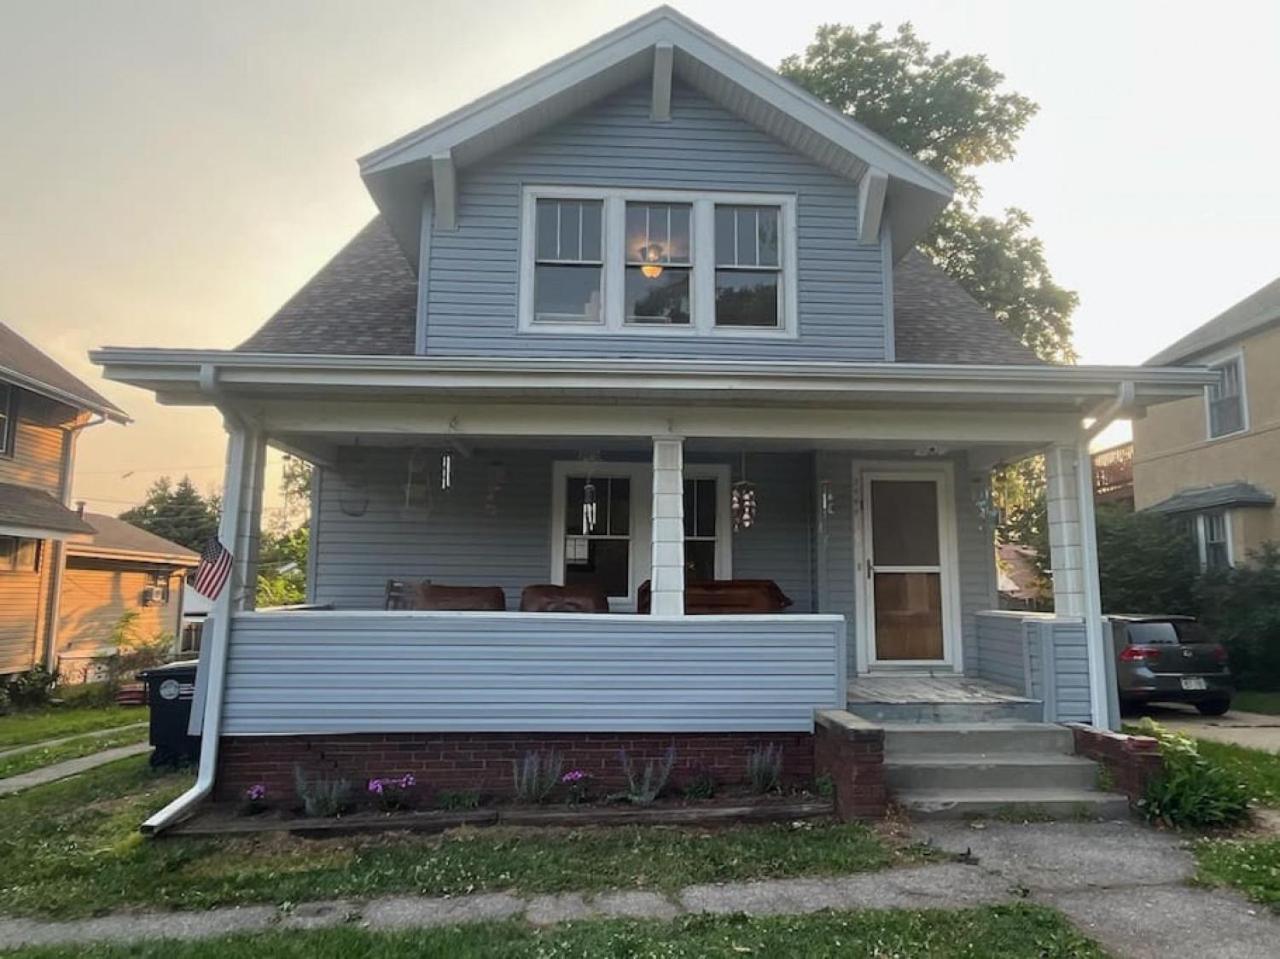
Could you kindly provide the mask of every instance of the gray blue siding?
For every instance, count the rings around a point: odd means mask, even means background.
[[[478,731],[812,731],[814,709],[844,706],[844,623],[839,617],[773,616],[661,618],[611,615],[282,612],[237,615],[232,622],[223,731],[228,734]]]
[[[976,616],[979,674],[982,678],[997,682],[1043,702],[1045,720],[1053,722],[1090,722],[1092,717],[1086,633],[1083,621],[1044,614],[984,611]]]
[[[857,242],[857,185],[812,163],[689,88],[679,85],[673,90],[672,120],[660,124],[649,120],[650,98],[647,84],[631,88],[514,147],[496,159],[464,172],[459,181],[457,230],[434,231],[430,239],[425,352],[436,355],[576,355],[875,360],[885,359],[886,303],[881,245]],[[681,336],[517,333],[517,298],[521,192],[524,185],[561,185],[791,193],[797,196],[798,338],[791,340]]]

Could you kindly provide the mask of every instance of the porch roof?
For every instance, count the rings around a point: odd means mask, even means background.
[[[362,356],[108,347],[90,353],[107,378],[153,391],[161,402],[180,405],[212,405],[229,398],[334,398],[374,392],[381,401],[437,397],[451,399],[605,399],[639,403],[688,402],[859,406],[900,405],[1055,411],[1082,413],[1118,396],[1125,384],[1132,384],[1135,406],[1145,406],[1199,394],[1215,377],[1208,368],[880,363],[518,357]]]

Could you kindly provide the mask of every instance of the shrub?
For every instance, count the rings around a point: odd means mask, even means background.
[[[382,811],[387,812],[408,809],[412,804],[411,791],[416,784],[416,780],[412,773],[408,773],[401,777],[373,778],[368,781],[366,787],[367,792]]]
[[[1267,542],[1260,550],[1250,553],[1248,562],[1233,568],[1208,572],[1197,582],[1195,592],[1203,622],[1228,649],[1232,668],[1238,684],[1243,688],[1274,690],[1280,688],[1280,546]]]
[[[683,789],[684,798],[691,800],[707,800],[713,798],[717,789],[717,783],[715,777],[709,770],[700,769]]]
[[[350,806],[352,789],[350,782],[344,779],[328,779],[322,776],[310,781],[300,766],[294,766],[295,788],[305,815],[311,817],[335,817],[347,810]]]
[[[641,772],[635,767],[625,749],[620,750],[619,756],[627,783],[627,791],[619,797],[635,805],[649,805],[661,794],[667,783],[676,760],[676,749],[673,743],[668,749],[661,760],[647,762]]]
[[[581,769],[573,769],[563,775],[560,781],[566,786],[568,793],[568,801],[570,805],[578,805],[588,800],[590,795],[592,776]]]
[[[14,706],[27,707],[46,705],[51,701],[53,688],[57,683],[60,675],[55,671],[51,671],[41,664],[11,678],[7,684],[7,696]]]
[[[1195,542],[1185,528],[1163,514],[1129,511],[1115,504],[1100,504],[1097,509],[1097,544],[1102,607],[1105,613],[1148,612],[1166,614],[1196,614],[1193,587],[1199,572]]]
[[[760,795],[780,789],[782,780],[783,754],[781,747],[771,742],[764,747],[753,749],[747,756],[747,774],[753,792]]]
[[[836,791],[834,782],[830,774],[824,773],[816,778],[814,782],[814,791],[820,798],[830,800],[835,798]]]
[[[1159,740],[1164,764],[1164,773],[1150,783],[1140,805],[1149,820],[1173,827],[1220,827],[1238,824],[1248,817],[1249,788],[1229,774],[1227,770],[1203,757],[1193,739],[1170,731],[1147,718],[1139,724],[1139,732]]]
[[[561,755],[554,750],[546,753],[535,751],[527,752],[521,761],[512,760],[514,789],[517,800],[529,803],[542,803],[547,799],[560,781],[563,762]]]
[[[441,790],[436,793],[435,803],[438,808],[445,810],[469,810],[478,808],[481,803],[481,796],[478,790],[469,790],[455,791]]]

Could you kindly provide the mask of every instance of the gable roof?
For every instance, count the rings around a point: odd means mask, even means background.
[[[0,322],[0,378],[75,408],[89,410],[121,423],[129,422],[128,415],[5,324]]]
[[[895,256],[907,252],[951,199],[955,185],[940,173],[668,6],[662,6],[433,122],[360,158],[364,182],[404,250],[415,263],[420,239],[420,202],[438,162],[452,168],[465,168],[620,89],[653,76],[657,48],[670,51],[672,75],[801,154],[855,182],[873,168],[887,177],[885,215],[891,222]]]
[[[1146,365],[1169,365],[1179,363],[1280,321],[1280,276],[1276,279],[1186,335],[1148,360]]]
[[[193,567],[199,564],[199,554],[185,547],[133,525],[121,519],[103,514],[85,513],[83,518],[93,530],[91,537],[67,544],[68,555],[165,563],[170,565]]]
[[[383,217],[375,217],[250,338],[235,349],[240,352],[360,355],[411,355],[415,354],[416,280]],[[996,364],[1036,364],[1041,362],[954,280],[919,251],[913,251],[894,267],[894,305],[896,360],[906,363]]]
[[[7,483],[0,483],[0,535],[23,536],[38,538],[61,538],[91,534],[94,530],[76,512],[66,507],[51,494],[43,490]]]

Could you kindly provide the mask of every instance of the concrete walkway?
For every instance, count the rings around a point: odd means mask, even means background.
[[[0,779],[0,796],[11,794],[36,786],[42,785],[75,775],[118,760],[150,751],[151,747],[148,743],[144,742],[109,749],[86,756],[57,763],[11,777]]]
[[[86,739],[107,737],[122,732],[147,728],[148,722],[140,722],[56,738],[28,744],[0,751],[0,760],[25,753],[66,743]]]
[[[1171,705],[1146,706],[1141,714],[1177,732],[1194,737],[1259,749],[1274,753],[1280,752],[1280,716],[1232,710],[1220,717],[1203,717],[1193,708]],[[1125,722],[1136,722],[1137,718],[1126,718]]]
[[[918,837],[955,852],[969,852],[968,863],[954,862],[832,878],[796,879],[688,887],[671,896],[639,891],[533,896],[493,893],[448,898],[390,897],[365,902],[337,901],[308,903],[282,910],[270,905],[214,909],[202,912],[130,913],[69,922],[0,919],[0,941],[9,947],[169,938],[189,940],[274,929],[312,929],[354,923],[379,931],[520,918],[537,925],[604,917],[667,919],[690,913],[800,914],[824,910],[963,908],[1025,899],[1057,908],[1115,955],[1137,959],[1175,955],[1209,955],[1219,959],[1261,959],[1274,956],[1280,921],[1268,911],[1229,893],[1186,886],[1195,866],[1179,839],[1129,823],[988,824],[983,828],[942,822],[917,831]]]

